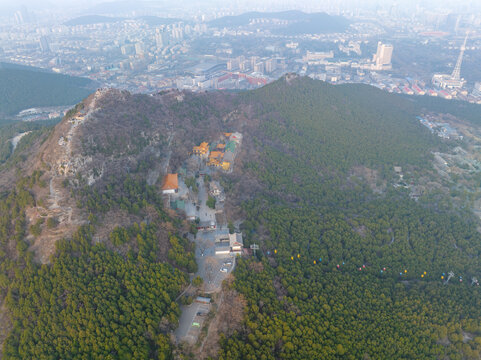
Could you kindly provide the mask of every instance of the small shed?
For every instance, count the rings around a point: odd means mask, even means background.
[[[177,200],[171,201],[170,205],[172,209],[177,210],[185,210],[185,201],[180,199],[175,199]]]

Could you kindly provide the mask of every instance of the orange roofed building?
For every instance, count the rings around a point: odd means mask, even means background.
[[[209,156],[208,166],[221,166],[221,162],[224,154],[222,152],[218,151],[212,151]]]
[[[162,187],[162,193],[165,194],[173,194],[178,192],[178,174],[168,174],[164,177],[164,181]]]
[[[204,156],[208,154],[209,150],[209,145],[207,142],[203,142],[198,146],[194,146],[193,149],[193,153],[196,155]]]

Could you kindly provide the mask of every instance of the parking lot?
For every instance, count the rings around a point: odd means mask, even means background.
[[[175,334],[177,342],[184,341],[190,344],[194,344],[197,340],[201,329],[210,310],[211,305],[197,302],[194,302],[190,305],[186,306],[182,306],[182,314],[181,319],[179,322],[179,327],[176,329]]]

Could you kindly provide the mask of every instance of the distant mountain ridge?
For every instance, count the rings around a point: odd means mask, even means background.
[[[344,32],[348,27],[350,22],[342,16],[332,16],[325,13],[305,13],[301,11],[291,10],[292,11],[274,12],[250,12],[235,16],[228,16],[213,20],[208,23],[212,26],[219,27],[232,27],[245,26],[249,24],[251,20],[263,18],[286,20],[295,22],[279,29],[277,32],[284,34],[290,34],[295,35],[305,33],[315,33]]]
[[[45,69],[36,67],[28,66],[19,64],[3,62],[0,62],[0,70],[5,70],[9,69],[16,70],[23,70],[28,71],[41,72],[52,73],[49,69]]]
[[[68,20],[62,24],[68,26],[87,25],[101,23],[111,23],[126,20],[123,18],[117,17],[113,17],[97,15],[86,15],[78,17]]]
[[[149,25],[153,26],[158,25],[166,25],[181,21],[180,19],[172,18],[165,18],[154,16],[142,16],[133,18],[121,17],[115,17],[96,15],[86,15],[78,17],[68,20],[63,24],[67,26],[88,25],[104,23],[112,23],[135,19],[136,20],[143,20]]]
[[[97,14],[117,14],[129,12],[138,11],[141,9],[145,8],[148,3],[144,1],[137,1],[125,0],[123,1],[115,1],[103,2],[95,5],[86,10],[84,13]]]

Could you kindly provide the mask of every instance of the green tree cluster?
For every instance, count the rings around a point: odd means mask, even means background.
[[[207,200],[206,203],[207,206],[212,209],[215,209],[216,199],[213,197],[209,195]]]
[[[102,359],[144,358],[169,359],[172,350],[166,331],[176,323],[180,311],[174,299],[186,282],[185,275],[166,264],[146,261],[126,259],[100,245],[91,245],[92,227],[84,226],[74,235],[73,240],[57,242],[57,251],[51,265],[45,265],[38,269],[31,263],[18,274],[9,287],[6,302],[13,314],[14,326],[4,345],[4,355],[6,359],[81,358]]]

